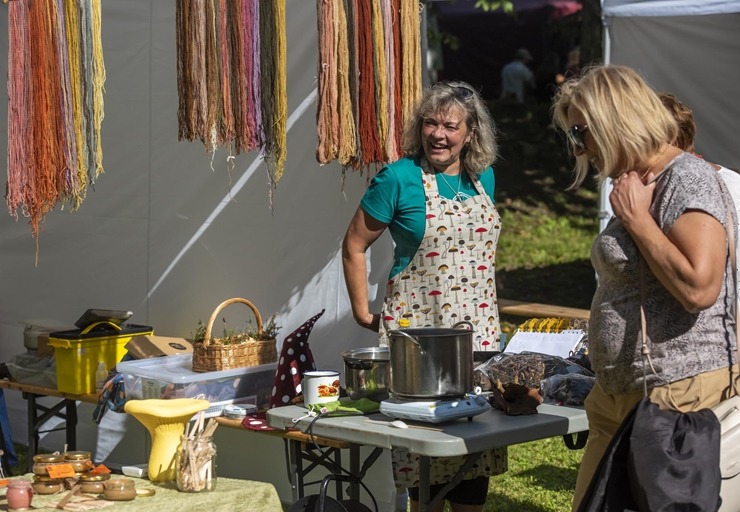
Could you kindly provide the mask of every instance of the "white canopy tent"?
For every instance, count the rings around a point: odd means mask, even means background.
[[[312,316],[325,309],[309,338],[318,367],[343,371],[342,350],[377,345],[377,335],[354,324],[342,275],[340,244],[346,228],[367,186],[368,174],[349,171],[344,180],[338,163],[321,167],[316,160],[316,79],[318,55],[316,3],[304,0],[286,0],[288,114],[287,159],[284,175],[273,196],[274,210],[270,209],[265,165],[257,151],[237,155],[229,172],[229,151],[221,148],[212,159],[201,143],[178,142],[175,16],[175,1],[129,0],[122,2],[102,2],[102,38],[107,75],[102,133],[104,171],[77,212],[57,209],[46,217],[38,241],[38,255],[27,219],[0,215],[0,260],[4,292],[0,298],[0,362],[24,351],[23,331],[26,324],[69,326],[89,307],[132,310],[131,323],[154,326],[155,335],[191,337],[200,319],[205,322],[221,300],[243,296],[253,302],[265,319],[277,311],[281,339]],[[281,441],[219,428],[219,474],[274,482],[283,498],[290,497]],[[138,422],[123,414],[107,413],[99,429],[93,422],[91,405],[79,404],[78,449],[96,450],[96,459],[128,464],[141,462],[146,452],[146,433]],[[390,237],[385,236],[372,249],[370,271],[371,295],[383,288],[391,261]],[[25,443],[25,403],[17,392],[5,392],[15,441]],[[8,9],[0,7],[0,76],[8,77]],[[61,450],[65,439],[58,431],[40,445]],[[391,500],[392,483],[385,482],[375,496],[382,503]],[[0,154],[7,154],[7,122],[0,122]],[[372,469],[390,481],[390,459]],[[0,119],[7,119],[7,100],[0,101]],[[248,310],[237,305],[233,316],[247,318]]]
[[[608,64],[625,64],[638,70],[656,90],[672,93],[693,109],[697,126],[696,151],[708,160],[735,169],[740,169],[740,147],[737,142],[740,125],[740,17],[740,0],[602,0],[602,12],[604,24],[604,62]],[[601,189],[600,228],[604,228],[611,212],[608,199],[609,184]]]

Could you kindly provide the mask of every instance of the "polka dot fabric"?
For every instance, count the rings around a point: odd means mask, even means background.
[[[309,336],[317,320],[325,313],[324,309],[318,314],[312,317],[284,339],[278,363],[270,404],[271,408],[289,405],[291,400],[301,393],[301,381],[305,371],[317,370],[308,342]]]

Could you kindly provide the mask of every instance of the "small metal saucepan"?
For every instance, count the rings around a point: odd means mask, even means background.
[[[371,347],[355,349],[341,353],[345,366],[345,388],[350,398],[354,400],[365,398],[378,402],[388,398],[388,388],[390,373],[389,365],[390,353],[388,347]]]

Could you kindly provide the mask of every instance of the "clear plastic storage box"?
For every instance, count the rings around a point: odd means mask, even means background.
[[[219,371],[199,373],[192,371],[192,354],[175,355],[120,362],[116,366],[118,372],[122,374],[127,399],[172,398],[199,398],[208,400],[212,403],[228,403],[232,401],[243,403],[251,403],[262,409],[268,408],[277,367],[277,363]]]

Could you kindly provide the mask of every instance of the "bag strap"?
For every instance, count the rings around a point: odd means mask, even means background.
[[[725,207],[728,225],[727,234],[729,256],[733,278],[733,284],[736,296],[732,313],[735,321],[736,349],[738,356],[738,364],[740,364],[740,324],[737,317],[740,306],[740,298],[737,294],[738,286],[738,280],[736,258],[736,228],[731,211],[727,203],[727,199],[723,194],[723,202]],[[650,355],[650,347],[646,332],[646,320],[645,309],[646,297],[645,274],[645,261],[640,253],[640,281],[641,299],[640,310],[641,338],[642,344],[641,348],[643,372],[643,389],[645,399],[648,395],[647,384],[647,376],[646,361],[654,374],[658,373],[654,369]],[[730,375],[730,384],[736,396],[738,393],[737,384],[732,372],[732,363],[728,368]]]
[[[646,297],[645,274],[645,261],[641,254],[639,255],[640,265],[640,290],[641,294],[640,313],[641,335],[641,346],[643,377],[643,388],[644,398],[648,398],[647,379],[647,375],[646,362],[648,362],[653,373],[657,375],[650,356],[651,352],[646,332],[646,318],[645,309]]]
[[[735,335],[736,333],[736,351],[738,356],[737,361],[740,365],[740,324],[738,321],[738,311],[740,311],[740,298],[737,294],[738,286],[736,243],[736,239],[737,231],[730,208],[727,202],[727,198],[723,196],[723,200],[727,214],[728,222],[729,226],[728,233],[729,253],[733,276],[733,283],[736,294],[736,299],[734,305]],[[729,368],[731,384],[732,388],[736,395],[738,394],[737,383],[732,373],[732,366],[730,363]]]

